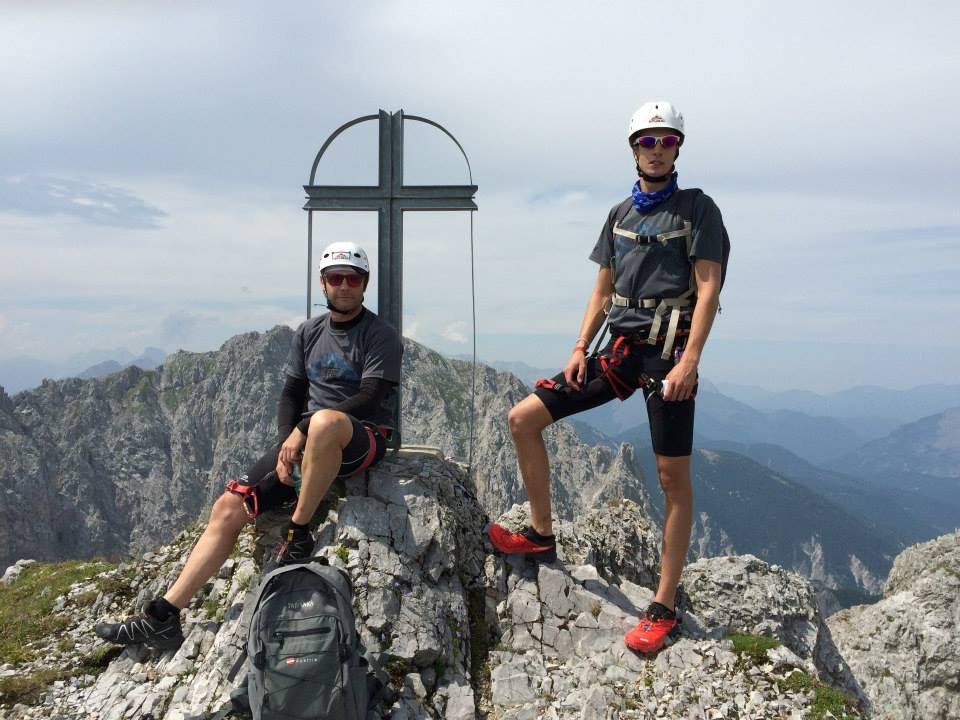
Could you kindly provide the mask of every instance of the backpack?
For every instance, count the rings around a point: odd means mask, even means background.
[[[699,188],[686,188],[675,191],[679,198],[678,209],[678,214],[684,222],[693,222],[694,206],[699,195],[703,194],[703,190]],[[725,281],[731,246],[729,236],[724,224],[722,226],[722,249],[721,272],[721,290]],[[632,207],[632,200],[628,197],[617,209],[614,219],[614,224],[619,224],[626,216]]]
[[[653,309],[655,313],[647,342],[653,345],[657,343],[664,320],[667,320],[661,358],[665,360],[669,358],[674,344],[682,310],[691,306],[696,295],[696,283],[692,265],[689,272],[689,289],[678,297],[652,298],[637,298],[632,295],[624,296],[619,294],[615,286],[610,301],[612,305]],[[613,233],[627,237],[637,244],[660,242],[682,237],[686,241],[688,257],[691,249],[694,208],[697,198],[704,192],[699,188],[677,189],[678,203],[677,213],[685,225],[683,229],[648,236],[642,235],[620,228],[620,224],[629,214],[632,208],[632,198],[628,198],[615,208],[612,219]],[[721,223],[722,237],[721,278],[721,291],[724,284],[730,251],[730,241],[725,226]],[[609,323],[605,321],[596,343],[593,354],[597,354]],[[718,312],[722,311],[718,304]]]
[[[245,651],[250,663],[246,681],[246,698],[234,691],[234,707],[246,700],[254,720],[367,720],[376,682],[369,674],[368,662],[356,630],[349,577],[342,571],[316,561],[277,568],[265,576],[256,592]]]

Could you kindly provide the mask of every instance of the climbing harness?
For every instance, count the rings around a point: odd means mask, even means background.
[[[683,309],[690,308],[694,305],[696,293],[696,277],[691,266],[689,274],[689,285],[687,290],[678,297],[668,298],[635,298],[621,295],[614,290],[611,296],[612,306],[654,310],[654,317],[646,341],[650,345],[658,344],[660,331],[665,318],[669,315],[661,358],[665,360],[669,358],[680,329],[679,325]],[[658,243],[665,246],[672,240],[681,238],[685,240],[686,251],[688,259],[692,249],[692,223],[684,220],[684,228],[654,235],[641,235],[620,227],[619,222],[613,229],[614,234],[632,241],[637,246]]]
[[[248,521],[254,521],[259,514],[259,504],[257,487],[240,483],[238,479],[231,479],[225,486],[225,490],[241,497]]]

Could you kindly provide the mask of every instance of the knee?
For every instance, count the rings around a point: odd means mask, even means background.
[[[348,416],[344,413],[336,410],[325,409],[318,411],[311,416],[306,444],[310,446],[318,442],[333,439],[341,440],[345,435],[348,442],[353,430],[353,426]]]
[[[657,463],[660,486],[665,495],[675,502],[682,502],[692,497],[692,492],[689,465],[689,458],[666,458],[658,457]]]
[[[518,436],[538,434],[544,429],[545,425],[541,424],[525,404],[522,402],[512,408],[508,414],[508,422],[511,433],[514,437]]]
[[[248,519],[241,497],[231,492],[224,492],[215,503],[211,512],[209,526],[222,530],[239,533]]]

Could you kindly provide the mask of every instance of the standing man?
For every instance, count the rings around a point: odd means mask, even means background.
[[[590,257],[600,267],[572,353],[563,371],[551,379],[538,380],[535,391],[510,410],[509,421],[521,472],[531,504],[531,526],[516,534],[494,523],[489,529],[490,540],[498,551],[548,561],[556,559],[551,513],[548,458],[541,432],[551,423],[618,398],[624,400],[640,387],[645,397],[652,442],[665,501],[661,574],[655,598],[638,625],[624,637],[630,649],[649,652],[659,649],[676,625],[675,597],[690,539],[693,506],[690,471],[698,365],[718,307],[723,267],[729,247],[719,208],[700,190],[678,190],[675,162],[685,138],[683,116],[670,102],[658,101],[643,104],[629,121],[628,139],[640,178],[627,199],[612,208]],[[601,326],[606,309],[612,338],[598,356],[587,356],[588,347]]]
[[[167,593],[146,603],[141,613],[121,623],[101,623],[94,628],[98,636],[118,644],[142,643],[161,649],[176,648],[184,641],[179,614],[228,557],[245,523],[265,510],[296,500],[296,506],[276,558],[280,565],[310,559],[315,542],[307,526],[334,478],[361,472],[384,457],[397,387],[401,378],[401,339],[396,331],[362,305],[369,278],[369,263],[365,251],[353,242],[336,242],[324,249],[319,267],[329,313],[303,322],[294,336],[285,368],[286,379],[278,404],[279,443],[238,480],[232,480],[212,508],[209,523],[188,558],[183,570]],[[299,495],[294,489],[293,466],[301,465],[302,479]]]

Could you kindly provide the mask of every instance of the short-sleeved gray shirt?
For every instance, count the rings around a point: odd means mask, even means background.
[[[381,378],[399,385],[401,378],[402,342],[396,330],[370,311],[365,308],[359,322],[344,329],[334,328],[329,321],[329,313],[307,320],[297,329],[291,344],[284,373],[294,378],[309,380],[308,413],[331,407],[357,394],[362,378]],[[396,401],[396,391],[390,391],[372,421],[386,424],[391,422]]]
[[[612,258],[616,257],[614,284],[619,295],[635,298],[659,298],[679,296],[689,288],[689,276],[695,258],[723,262],[723,225],[721,213],[712,199],[702,192],[688,190],[677,192],[661,205],[646,214],[632,213],[632,199],[628,198],[612,208],[589,258],[602,266],[610,266]],[[609,315],[610,326],[615,333],[624,334],[648,331],[653,320],[655,310],[613,306]],[[683,209],[692,225],[692,246],[688,259],[685,238],[669,240],[665,246],[658,243],[638,246],[628,239],[613,233],[613,228],[618,222],[626,229],[640,235],[655,235],[684,228]],[[690,311],[686,311],[685,320],[689,323]]]

